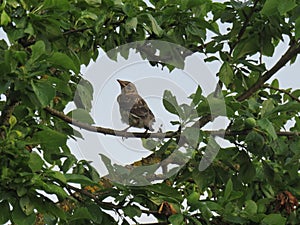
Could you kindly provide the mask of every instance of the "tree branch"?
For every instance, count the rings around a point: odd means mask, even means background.
[[[93,29],[90,27],[84,27],[86,28],[72,29],[68,30],[64,32],[63,31],[63,35],[67,35],[75,33],[80,33],[85,31],[88,30]]]
[[[12,115],[15,108],[19,103],[19,102],[13,95],[12,97],[10,93],[7,96],[7,100],[1,113],[0,120],[0,136],[3,140],[5,136],[5,132],[3,127],[8,127],[9,125],[9,120]]]
[[[78,121],[68,116],[61,112],[49,107],[45,107],[44,110],[56,117],[61,119],[66,122],[80,128],[85,130],[104,134],[105,135],[109,135],[122,137],[131,138],[157,138],[162,139],[167,138],[171,138],[175,137],[179,135],[179,132],[177,131],[163,133],[159,132],[155,133],[135,132],[130,132],[115,130],[98,126],[93,126],[89,124]]]
[[[252,95],[263,86],[265,82],[269,79],[284,66],[296,55],[300,53],[300,47],[299,43],[295,42],[294,42],[280,59],[270,70],[266,71],[264,75],[260,77],[256,83],[245,92],[237,98],[238,101],[242,101],[248,98]]]
[[[253,15],[255,11],[255,9],[259,1],[260,0],[256,0],[254,3],[254,4],[248,16],[246,16],[246,18],[241,29],[238,34],[237,39],[233,45],[231,47],[230,54],[232,53],[235,47],[239,42],[244,34],[249,23],[251,18]]]
[[[278,88],[268,85],[264,85],[263,87],[275,90],[283,93],[287,95],[292,99],[300,103],[300,99],[299,99],[291,94],[290,92],[282,89]]]
[[[67,183],[66,188],[67,188],[74,191],[79,193],[91,199],[92,199],[101,206],[106,207],[112,209],[120,209],[124,208],[124,206],[118,205],[112,204],[114,203],[104,202],[98,198],[98,196],[86,190],[72,186],[68,184]],[[160,213],[158,211],[150,210],[140,209],[142,213],[148,214],[152,214],[157,215]]]
[[[136,132],[132,132],[120,131],[102,127],[98,126],[94,126],[75,120],[72,118],[59,111],[49,107],[45,107],[44,110],[56,117],[61,119],[66,122],[82,129],[93,132],[100,133],[107,135],[136,138],[158,138],[160,139],[178,137],[181,133],[181,131],[169,131],[165,133],[154,133]],[[226,130],[221,130],[213,131],[205,130],[204,132],[210,134],[214,136],[226,136],[247,135],[251,130],[234,131]],[[279,136],[296,136],[300,135],[300,133],[298,132],[279,131],[277,134]],[[202,128],[203,123],[197,124]],[[203,118],[209,119],[208,116]],[[196,123],[201,120],[200,118]]]

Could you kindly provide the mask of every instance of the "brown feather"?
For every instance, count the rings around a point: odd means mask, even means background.
[[[121,88],[121,93],[118,97],[117,100],[119,104],[119,107],[122,121],[130,126],[139,128],[143,128],[153,131],[152,125],[155,121],[155,117],[145,101],[138,93],[136,88],[133,83],[128,81],[124,81],[118,80],[120,84]]]

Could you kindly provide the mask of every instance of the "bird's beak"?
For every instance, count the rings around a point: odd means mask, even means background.
[[[126,84],[127,86],[126,81],[124,81],[117,79],[117,80],[121,86],[122,88],[126,86]]]

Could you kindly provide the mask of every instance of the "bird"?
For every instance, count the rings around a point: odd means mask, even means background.
[[[137,89],[135,85],[129,81],[121,80],[117,79],[117,80],[121,87],[121,94],[117,97],[117,101],[119,105],[119,109],[121,117],[122,122],[123,122],[130,126],[122,131],[127,131],[131,127],[142,128],[146,129],[145,133],[149,131],[154,131],[152,126],[155,121],[155,117],[154,115],[148,106],[146,102],[138,93]]]

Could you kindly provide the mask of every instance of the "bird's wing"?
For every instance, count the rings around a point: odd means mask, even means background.
[[[144,99],[143,99],[139,96],[138,96],[135,101],[135,102],[132,107],[130,111],[130,113],[136,116],[136,117],[143,118],[143,119],[148,117],[149,119],[150,117],[153,122],[155,121],[154,116],[154,115],[150,109],[149,108],[147,104]]]
[[[122,108],[124,110],[130,111],[133,106],[134,105],[136,100],[136,96],[134,95],[124,95],[122,94],[118,96],[117,100],[119,104],[120,108]]]

